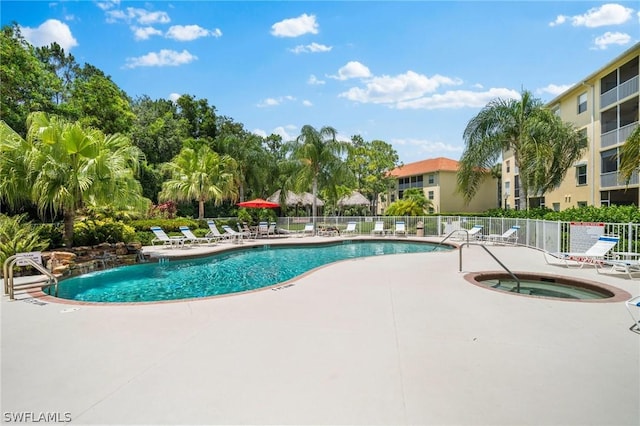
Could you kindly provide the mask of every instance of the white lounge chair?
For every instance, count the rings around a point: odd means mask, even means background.
[[[407,235],[404,221],[397,221],[395,225],[394,235],[398,236],[400,235],[405,236]]]
[[[214,237],[218,239],[218,241],[231,241],[231,237],[230,235],[225,233],[221,233],[216,226],[214,221],[209,220],[207,223],[210,230],[210,232],[205,236],[210,237]]]
[[[516,244],[518,239],[517,233],[521,226],[514,225],[502,234],[490,234],[485,237],[485,241],[496,243],[501,243],[506,244],[504,243]]]
[[[185,241],[190,241],[193,243],[205,243],[209,244],[216,243],[217,239],[216,237],[198,237],[186,226],[180,226],[180,231],[185,237]]]
[[[377,221],[374,226],[374,228],[371,232],[372,236],[378,235],[384,236],[385,234],[384,226],[384,222],[382,221]]]
[[[577,265],[581,268],[586,264],[602,264],[605,259],[605,255],[607,255],[619,241],[619,237],[615,236],[608,236],[604,235],[599,237],[597,241],[590,248],[584,252],[569,252],[553,253],[543,252],[545,260],[548,264],[553,264],[549,262],[548,255],[563,262],[566,267]]]
[[[268,222],[259,222],[257,235],[259,236],[257,237],[269,237],[269,226]]]
[[[342,236],[354,235],[356,234],[357,222],[349,222],[348,221],[347,226],[341,233]]]
[[[474,225],[473,227],[465,231],[466,230],[457,230],[456,235],[460,238],[464,240],[466,240],[467,234],[469,238],[469,240],[478,239],[482,239],[482,233],[483,225]]]
[[[601,265],[596,264],[596,271],[601,274],[600,269],[602,269],[606,266],[612,267],[606,272],[622,272],[627,274],[630,279],[634,279],[632,274],[636,273],[640,273],[640,260],[622,259],[611,259],[609,260],[604,260]]]
[[[227,225],[223,225],[222,228],[224,230],[225,234],[228,234],[233,242],[236,243],[242,243],[243,241],[244,234],[238,232],[234,230],[229,226]]]
[[[157,226],[149,227],[156,237],[151,241],[152,247],[157,242],[161,242],[165,246],[169,246],[170,248],[179,247],[183,247],[185,242],[186,238],[182,237],[169,237],[161,227]]]
[[[626,307],[629,313],[633,319],[634,323],[629,329],[633,331],[634,328],[640,332],[640,296],[637,296],[630,299],[626,302]]]
[[[306,223],[304,229],[302,230],[297,232],[296,236],[301,237],[307,236],[311,236],[315,235],[314,223]]]

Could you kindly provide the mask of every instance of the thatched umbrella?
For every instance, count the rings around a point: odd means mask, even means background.
[[[311,193],[305,192],[301,194],[297,194],[291,191],[287,191],[286,200],[285,198],[284,204],[288,206],[309,206],[313,204],[313,196]],[[277,190],[274,194],[267,198],[268,201],[275,202],[280,202],[280,198],[281,190]],[[316,199],[317,206],[322,206],[325,204],[321,199],[317,198]]]
[[[350,195],[340,198],[337,203],[338,207],[353,206],[370,206],[370,201],[363,195],[357,191],[353,191]]]

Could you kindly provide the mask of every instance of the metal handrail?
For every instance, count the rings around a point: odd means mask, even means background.
[[[18,261],[23,261],[29,264],[48,278],[49,283],[53,282],[53,284],[48,284],[46,286],[55,285],[55,296],[58,296],[58,278],[41,265],[30,258],[24,257],[19,255],[13,255],[6,259],[3,265],[4,293],[9,295],[10,300],[14,300],[14,291],[13,268]]]
[[[467,245],[468,247],[470,243],[469,238],[469,231],[466,229],[457,229],[452,231],[436,245],[438,246],[442,245],[445,241],[455,233],[459,232],[463,232],[466,233],[467,239]]]
[[[520,293],[520,285],[521,285],[520,281],[514,273],[510,270],[483,244],[473,244],[483,248],[505,271],[515,280],[517,284],[516,289],[517,293]],[[459,248],[459,272],[462,272],[462,258],[463,260],[462,251],[464,244]],[[466,244],[469,246],[469,243]]]

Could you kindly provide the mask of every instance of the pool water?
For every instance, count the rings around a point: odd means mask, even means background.
[[[612,297],[611,293],[604,289],[587,288],[583,286],[560,283],[541,278],[540,280],[520,280],[519,292],[517,282],[512,279],[495,279],[482,281],[482,284],[486,285],[498,290],[535,296],[581,300],[588,299],[600,299]]]
[[[320,266],[346,259],[382,255],[450,250],[450,247],[418,242],[378,241],[344,241],[337,244],[317,246],[259,246],[226,252],[203,258],[139,264],[91,273],[60,281],[57,297],[74,300],[93,302],[149,302],[213,296],[241,292],[279,284]]]

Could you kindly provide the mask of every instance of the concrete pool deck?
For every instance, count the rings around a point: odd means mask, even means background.
[[[8,423],[20,416],[68,416],[74,424],[157,424],[524,425],[640,425],[640,334],[628,330],[633,322],[623,302],[591,303],[533,298],[490,291],[465,281],[465,273],[501,269],[479,246],[463,248],[463,272],[458,272],[459,251],[397,255],[355,259],[332,264],[277,288],[231,296],[178,302],[137,305],[90,305],[55,303],[50,299],[2,299],[1,374],[2,422]],[[640,294],[640,280],[622,274],[598,275],[593,268],[571,269],[546,264],[540,251],[522,247],[488,246],[511,270],[563,275],[612,285],[635,296]],[[211,249],[203,248],[169,249],[144,247],[165,255],[195,255]],[[316,242],[331,238],[309,237],[258,241],[248,244]]]

